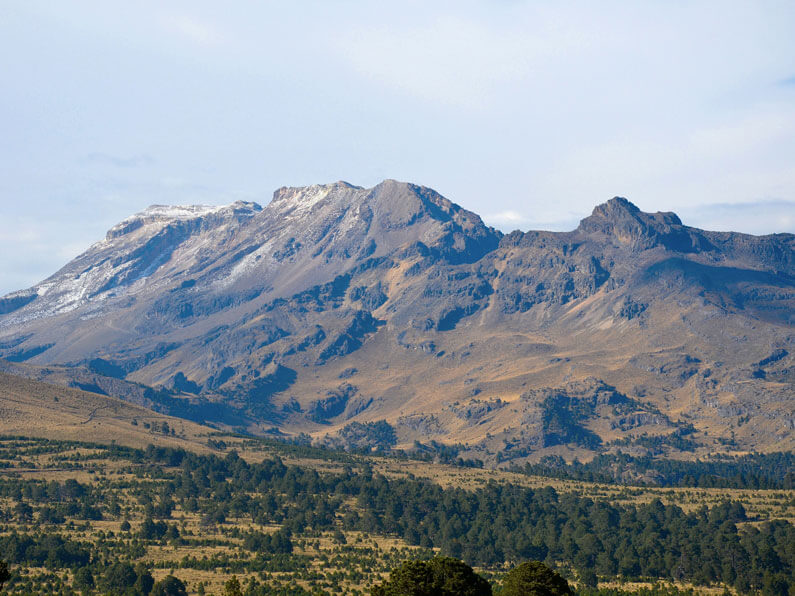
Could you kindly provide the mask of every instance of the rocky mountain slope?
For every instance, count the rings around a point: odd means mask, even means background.
[[[19,374],[117,395],[163,411],[258,432],[277,427],[286,432],[370,439],[385,419],[401,444],[435,441],[466,444],[472,452],[507,459],[556,454],[585,456],[597,449],[688,452],[792,449],[795,426],[793,348],[795,313],[795,235],[781,234],[761,237],[691,229],[672,213],[645,213],[623,198],[600,205],[573,232],[516,232],[504,235],[428,188],[386,180],[370,190],[342,183],[277,190],[268,206],[240,202],[224,207],[152,207],[112,227],[106,237],[40,285],[0,298],[0,366]]]

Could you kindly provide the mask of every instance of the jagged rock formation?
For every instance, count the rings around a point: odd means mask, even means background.
[[[793,323],[795,319],[795,236],[784,234],[761,237],[704,231],[685,226],[674,213],[646,213],[618,197],[598,206],[572,233],[516,232],[505,235],[484,225],[480,218],[424,187],[388,180],[369,190],[344,183],[277,190],[268,206],[240,202],[224,207],[152,207],[112,228],[106,237],[43,283],[0,299],[0,355],[15,372],[112,393],[164,411],[258,431],[276,425],[287,431],[327,435],[352,424],[388,420],[403,443],[430,437],[525,455],[593,450],[646,433],[667,436],[686,428],[692,441],[706,449],[788,449],[793,447]],[[594,396],[612,392],[623,397],[614,403]]]

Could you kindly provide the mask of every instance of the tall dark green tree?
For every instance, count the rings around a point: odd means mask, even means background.
[[[510,571],[505,577],[500,596],[572,596],[573,592],[564,578],[541,562],[537,561],[530,561],[521,564]]]
[[[486,580],[475,573],[473,569],[461,561],[450,557],[437,557],[428,561],[408,561],[392,571],[388,580],[372,589],[372,596],[491,596],[491,587]]]
[[[187,596],[187,593],[185,584],[175,576],[169,575],[163,579],[156,583],[152,589],[151,596]]]
[[[243,596],[242,586],[236,576],[232,576],[224,585],[224,596]]]
[[[110,594],[124,594],[128,589],[133,587],[138,577],[133,566],[129,563],[125,562],[116,562],[106,569],[103,579],[103,583],[102,587]]]
[[[10,572],[8,566],[6,562],[0,559],[0,590],[3,586],[10,578]]]
[[[104,575],[101,587],[109,594],[116,596],[139,595],[149,595],[155,582],[147,568],[140,563],[134,567],[128,562],[117,562],[109,567],[106,571]]]
[[[95,586],[95,580],[92,572],[89,567],[81,567],[74,572],[74,581],[73,583],[74,587],[88,594]]]

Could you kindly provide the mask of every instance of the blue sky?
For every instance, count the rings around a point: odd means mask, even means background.
[[[615,195],[625,196],[645,210],[674,210],[690,225],[757,234],[795,230],[795,2],[527,2],[519,0],[454,1],[145,2],[4,0],[0,12],[0,294],[28,286],[46,277],[101,237],[116,222],[150,204],[227,203],[240,199],[268,203],[275,187],[346,180],[367,187],[389,177],[428,185],[502,229],[570,229],[596,205]]]

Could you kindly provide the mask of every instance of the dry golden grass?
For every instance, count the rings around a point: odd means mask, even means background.
[[[122,445],[141,448],[153,443],[166,446],[180,447],[199,452],[208,452],[207,438],[214,430],[186,420],[163,415],[112,397],[69,388],[64,388],[7,374],[0,372],[0,434],[26,436],[62,440],[73,440],[109,444],[113,442]],[[165,421],[175,432],[174,436],[151,431],[145,427],[160,428]]]

